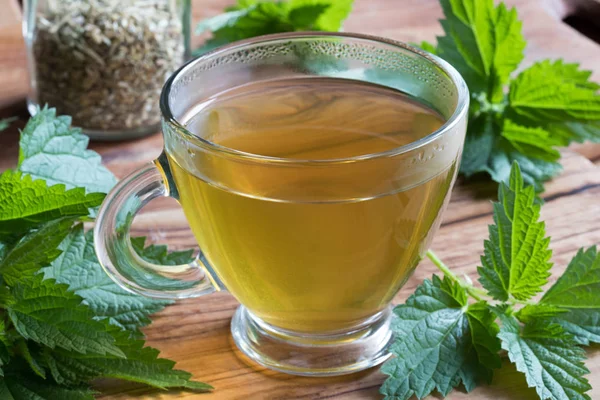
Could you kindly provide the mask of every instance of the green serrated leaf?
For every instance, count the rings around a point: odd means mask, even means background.
[[[541,319],[550,318],[566,312],[566,310],[560,307],[550,305],[542,304],[528,304],[523,308],[518,311],[515,315],[519,321],[523,323],[527,323],[535,321]]]
[[[490,336],[497,328],[484,324],[493,324],[494,318],[480,305],[467,306],[466,290],[446,277],[443,281],[434,275],[432,280],[425,280],[408,299],[406,304],[395,307],[396,320],[393,327],[398,339],[389,350],[396,356],[382,366],[382,372],[389,375],[380,390],[388,399],[407,400],[414,395],[421,399],[436,389],[445,396],[462,381],[468,390],[473,389],[479,380],[488,380],[491,375],[490,368],[496,365],[496,361],[491,354],[497,345],[494,335]],[[481,364],[480,360],[492,361],[492,365],[488,364]]]
[[[0,262],[0,272],[7,284],[13,285],[20,281],[30,278],[35,274],[43,267],[47,265],[59,256],[61,252],[57,247],[69,233],[71,227],[76,219],[70,217],[66,217],[51,221],[43,225],[38,229],[26,235],[9,250]]]
[[[571,64],[564,64],[560,61],[552,63],[546,60],[536,63],[524,71],[511,83],[509,93],[509,102],[511,109],[523,118],[532,122],[544,125],[554,122],[579,122],[600,120],[600,96],[596,93],[598,85],[583,80],[589,78],[588,71],[579,71]]]
[[[16,372],[8,374],[0,380],[0,399],[5,400],[94,400],[94,392],[87,387],[83,386],[75,387],[63,387],[56,384],[51,381],[41,379],[32,375]]]
[[[322,4],[316,3],[314,4],[307,4],[292,8],[288,14],[288,18],[291,24],[295,26],[299,30],[307,30],[316,29],[317,22],[321,16],[330,6],[330,4]]]
[[[600,143],[600,121],[588,121],[584,122],[574,122],[552,123],[546,126],[546,129],[551,132],[552,135],[555,140],[559,141],[562,146],[566,146],[572,142],[577,142],[581,143],[588,141],[595,143]]]
[[[551,162],[531,157],[518,151],[508,141],[501,137],[496,143],[494,150],[491,155],[486,170],[495,182],[509,182],[512,165],[517,162],[520,167],[523,179],[526,184],[533,186],[536,192],[540,192],[544,190],[543,183],[557,175],[562,171],[561,165],[556,162]]]
[[[62,254],[47,267],[43,271],[46,278],[56,279],[57,282],[69,285],[69,289],[84,299],[84,303],[94,312],[96,318],[108,318],[111,323],[125,329],[133,331],[150,323],[149,315],[162,309],[172,301],[147,298],[124,290],[111,280],[101,267],[97,259],[94,248],[91,233],[85,236],[82,224],[76,226],[59,246]],[[190,262],[191,252],[180,252],[168,253],[165,246],[150,246],[144,249],[144,238],[134,238],[132,243],[138,252],[148,261],[163,265],[176,265]]]
[[[24,338],[51,348],[59,348],[83,354],[113,355],[117,357],[124,357],[123,352],[115,345],[113,337],[107,331],[108,323],[94,320],[94,315],[89,308],[81,304],[81,298],[67,290],[67,286],[59,284],[52,280],[43,280],[39,274],[31,279],[19,282],[12,289],[14,301],[7,310],[11,321],[18,333]]]
[[[557,323],[562,326],[565,331],[571,334],[578,343],[586,345],[590,342],[600,343],[600,300],[598,294],[600,290],[600,254],[594,246],[586,250],[581,248],[571,261],[563,274],[557,281],[544,295],[540,301],[540,306],[558,308],[564,312],[553,316],[547,316],[551,322]]]
[[[489,101],[500,101],[503,96],[503,85],[507,82],[510,75],[522,61],[525,42],[521,32],[521,24],[514,9],[509,11],[503,3],[494,8],[493,0],[440,0],[446,19],[441,21],[446,36],[438,38],[438,54],[458,69],[465,79],[472,93],[484,92]]]
[[[104,198],[104,194],[98,193],[85,194],[85,190],[81,188],[66,190],[65,185],[56,185],[48,187],[43,180],[32,180],[31,176],[8,170],[0,175],[0,239],[19,235],[45,222],[67,216],[80,217],[89,215],[88,208],[99,206]]]
[[[469,305],[467,312],[468,319],[473,343],[473,347],[476,351],[479,363],[489,369],[501,368],[501,360],[498,354],[500,348],[500,344],[496,336],[499,330],[498,326],[495,322],[496,317],[490,310],[485,301],[480,301],[476,303]]]
[[[24,340],[19,340],[16,344],[16,348],[19,354],[27,363],[33,372],[37,375],[43,379],[47,378],[46,377],[45,371],[42,365],[38,361],[32,354],[26,341]]]
[[[472,119],[469,124],[464,144],[460,169],[460,173],[465,175],[467,178],[475,174],[482,172],[488,172],[488,163],[494,150],[498,128],[492,115],[485,113]]]
[[[534,158],[550,162],[560,159],[560,153],[553,147],[562,145],[551,134],[550,132],[539,127],[529,127],[521,125],[506,118],[503,125],[502,136],[508,140],[520,153],[528,155],[530,158]]]
[[[497,300],[506,301],[511,296],[519,300],[527,300],[541,291],[541,287],[546,283],[549,275],[551,251],[549,247],[549,238],[545,237],[545,224],[539,221],[540,206],[535,203],[535,193],[532,187],[525,187],[519,166],[515,162],[512,169],[509,186],[503,183],[499,186],[498,202],[494,204],[494,224],[489,227],[490,238],[484,242],[484,254],[481,258],[482,266],[478,268],[481,283],[491,296]]]
[[[192,374],[179,370],[173,369],[175,363],[170,360],[158,358],[159,351],[150,347],[144,347],[144,341],[132,338],[125,331],[112,331],[119,347],[127,358],[120,358],[110,355],[83,355],[76,353],[59,350],[47,354],[47,358],[52,360],[50,369],[54,377],[69,383],[82,382],[101,377],[121,379],[146,384],[160,389],[175,388],[184,388],[201,391],[212,390],[211,386],[204,383],[190,380]]]
[[[80,128],[71,128],[71,118],[66,116],[56,116],[56,109],[44,107],[43,109],[38,109],[36,115],[31,118],[21,133],[18,170],[31,175],[35,179],[44,179],[48,185],[64,184],[68,190],[75,187],[83,188],[89,193],[96,192],[107,193],[115,184],[117,180],[111,172],[102,165],[100,155],[93,151],[87,149],[89,138],[81,133]]]
[[[302,9],[306,10],[311,6],[313,9],[312,14],[316,11],[316,6],[320,7],[320,12],[313,25],[313,30],[328,31],[336,32],[340,30],[343,22],[348,16],[352,9],[353,0],[289,0],[289,12],[290,20],[296,28],[296,30],[301,30],[303,25],[301,20],[299,24],[295,24],[291,17],[295,10]]]
[[[204,45],[193,53],[199,55],[218,47],[235,41],[268,34],[309,30],[338,31],[351,9],[353,0],[293,0],[288,2],[282,1],[275,2],[266,0],[260,1],[239,0],[235,6],[227,8],[225,13],[200,22],[196,29],[197,33],[212,31],[212,37]]]
[[[435,55],[437,54],[437,49],[436,45],[426,41],[423,41],[421,42],[413,45],[420,48],[423,50]]]
[[[581,308],[600,308],[600,264],[600,253],[597,252],[596,245],[586,250],[580,249],[576,255],[571,261],[565,271],[551,288],[545,293],[540,302],[547,305],[553,305],[562,307]]]
[[[584,366],[585,353],[560,326],[556,324],[534,323],[528,324],[522,329],[514,317],[504,314],[500,316],[502,323],[498,336],[501,341],[502,348],[508,352],[509,359],[515,364],[518,371],[524,373],[529,387],[534,387],[540,399],[563,400],[590,400],[589,396],[584,393],[592,388],[584,377],[590,371]]]

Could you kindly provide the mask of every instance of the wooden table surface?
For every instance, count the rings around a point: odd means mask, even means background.
[[[247,360],[233,345],[229,332],[229,322],[238,303],[230,294],[220,293],[199,299],[179,302],[155,316],[153,324],[145,330],[149,344],[162,350],[162,355],[178,361],[177,367],[192,372],[196,378],[214,385],[215,392],[203,395],[180,392],[150,392],[130,384],[101,383],[102,398],[203,399],[379,399],[378,389],[385,377],[376,369],[344,377],[324,378],[294,377],[264,369]],[[600,146],[586,145],[564,151],[564,173],[547,185],[543,211],[554,250],[555,278],[579,247],[600,244],[600,170],[592,162],[600,163]],[[509,4],[517,6],[524,23],[524,32],[529,44],[526,50],[526,65],[539,58],[563,58],[569,61],[580,61],[583,67],[594,70],[593,78],[600,82],[600,46],[561,22],[561,18],[585,4],[585,0],[566,3],[561,0],[509,0]],[[496,198],[493,184],[465,184],[458,182],[442,226],[433,243],[433,250],[460,275],[465,274],[476,280],[475,270],[491,218],[490,198]],[[437,0],[356,0],[354,11],[345,25],[345,30],[381,35],[405,41],[433,40],[440,31],[438,20],[442,15]],[[7,3],[15,0],[0,0],[0,117],[18,114],[26,118],[23,99],[27,89],[27,77],[17,8]],[[170,244],[172,248],[192,248],[195,243],[182,213],[175,202],[165,199],[149,205],[134,223],[133,235],[149,235],[153,241]],[[118,143],[92,143],[91,147],[102,155],[105,163],[119,178],[160,154],[162,146],[162,136],[155,135],[144,139]],[[470,396],[458,390],[449,399],[536,399],[535,392],[527,387],[523,378],[507,362],[497,374],[492,385],[478,388]],[[14,166],[17,158],[17,127],[22,126],[22,121],[7,131],[0,133],[0,170]],[[588,351],[587,367],[592,371],[589,379],[595,387],[589,395],[594,399],[600,399],[600,353],[594,348]],[[215,15],[231,0],[194,0],[194,20]],[[424,278],[431,275],[436,269],[425,260],[396,298],[396,302],[402,302]]]

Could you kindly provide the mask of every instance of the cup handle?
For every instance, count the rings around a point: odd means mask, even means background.
[[[211,274],[204,261],[199,257],[189,264],[170,266],[153,264],[140,257],[133,248],[130,239],[130,227],[134,217],[147,203],[156,198],[166,196],[177,198],[177,192],[172,180],[167,160],[163,153],[155,162],[148,164],[121,180],[106,197],[99,211],[94,230],[95,250],[100,263],[107,274],[120,286],[126,290],[149,297],[168,299],[179,299],[196,297],[221,290],[220,284]]]

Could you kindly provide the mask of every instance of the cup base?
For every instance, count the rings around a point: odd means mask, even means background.
[[[354,373],[379,365],[391,356],[388,349],[393,340],[391,325],[391,307],[387,308],[356,329],[348,332],[324,335],[309,335],[293,333],[277,329],[252,315],[245,307],[240,306],[236,311],[231,323],[231,330],[234,341],[239,349],[252,360],[270,369],[294,375],[309,376],[333,376]]]

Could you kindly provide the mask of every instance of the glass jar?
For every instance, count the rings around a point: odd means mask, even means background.
[[[39,106],[55,107],[59,114],[72,116],[74,126],[81,127],[86,134],[95,139],[107,140],[132,138],[158,132],[160,127],[159,95],[166,79],[189,57],[190,0],[25,0],[23,30],[27,48],[31,88],[28,98],[28,109],[33,116]]]

